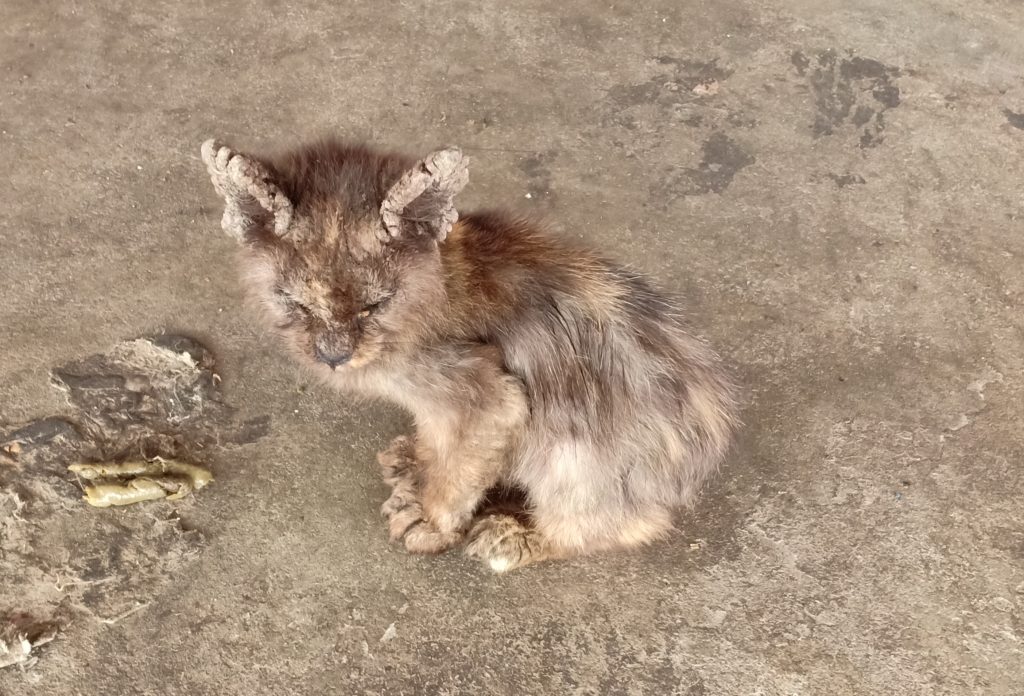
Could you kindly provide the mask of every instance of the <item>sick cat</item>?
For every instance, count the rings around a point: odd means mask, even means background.
[[[413,552],[434,553],[459,545],[500,572],[541,560],[634,546],[655,540],[671,528],[673,510],[690,502],[725,454],[737,419],[734,389],[713,353],[679,323],[679,310],[636,274],[512,216],[490,212],[458,215],[453,198],[468,183],[468,159],[452,147],[418,160],[327,140],[272,158],[257,159],[210,140],[200,150],[216,189],[226,202],[222,228],[241,243],[245,282],[298,360],[338,388],[395,402],[415,417],[415,436],[399,438],[377,457],[393,493],[383,506],[392,538]],[[491,504],[488,491],[523,490],[526,506],[516,512]]]

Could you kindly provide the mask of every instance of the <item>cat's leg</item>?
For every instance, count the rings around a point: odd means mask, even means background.
[[[381,513],[388,519],[390,535],[393,541],[401,539],[407,530],[406,527],[422,518],[422,509],[419,498],[419,487],[416,479],[418,466],[413,440],[406,436],[399,436],[394,439],[388,448],[378,453],[377,457],[384,482],[391,487],[391,494],[381,507]]]
[[[435,373],[429,405],[416,413],[417,433],[414,443],[397,443],[381,459],[386,478],[394,480],[392,495],[383,510],[388,519],[389,532],[393,540],[401,540],[410,552],[435,553],[457,545],[463,538],[486,491],[498,483],[508,466],[508,455],[512,442],[519,436],[528,414],[525,394],[520,381],[503,372],[492,348],[474,347],[447,364],[443,382],[439,383]]]
[[[427,522],[421,501],[421,468],[412,439],[402,435],[393,441],[388,449],[377,454],[384,480],[392,489],[390,496],[381,507],[381,512],[388,520],[389,536],[393,542],[402,541],[410,551],[421,553],[439,553],[461,541],[461,534],[442,534],[436,527]]]
[[[389,486],[394,487],[399,483],[405,480],[413,475],[416,467],[415,450],[412,439],[407,436],[403,435],[395,438],[385,450],[380,451],[377,455],[377,459],[380,466],[383,479]]]

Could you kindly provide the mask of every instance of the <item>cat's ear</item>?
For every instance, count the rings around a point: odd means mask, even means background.
[[[381,207],[381,214],[384,228],[383,235],[386,240],[403,236],[414,236],[427,235],[442,242],[458,218],[453,198],[467,185],[469,160],[458,148],[450,147],[430,154],[402,176],[389,190]]]
[[[222,227],[226,233],[239,241],[243,241],[260,230],[269,228],[279,237],[284,237],[288,234],[292,219],[293,205],[273,179],[271,172],[265,165],[250,157],[238,153],[213,139],[203,142],[201,154],[215,188],[225,201],[225,210],[222,219]]]

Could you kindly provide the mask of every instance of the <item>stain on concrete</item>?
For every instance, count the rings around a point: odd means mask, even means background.
[[[550,203],[554,201],[555,195],[552,189],[552,176],[548,165],[556,158],[556,153],[552,152],[536,153],[523,158],[518,164],[519,169],[527,176],[527,192],[531,200],[545,200]]]
[[[237,410],[222,400],[213,356],[205,347],[191,338],[175,335],[162,335],[127,341],[116,346],[110,352],[95,355],[55,368],[52,372],[52,384],[65,393],[69,403],[82,414],[77,420],[90,437],[97,458],[112,459],[134,455],[186,458],[215,445],[251,443],[266,435],[269,430],[269,418],[262,417],[239,423],[235,422]]]
[[[901,104],[900,90],[895,81],[901,74],[901,69],[850,53],[845,58],[833,49],[818,53],[813,59],[798,51],[791,54],[791,62],[799,75],[808,77],[815,99],[816,116],[811,128],[816,137],[830,136],[850,125],[860,130],[859,144],[861,148],[875,147],[883,141],[882,134],[885,128],[884,114]]]
[[[859,175],[853,174],[846,174],[840,175],[833,173],[829,173],[828,176],[840,189],[852,185],[861,185],[866,183],[865,179]]]
[[[558,24],[561,31],[561,35],[574,44],[589,50],[594,50],[606,43],[609,32],[608,24],[601,17],[586,13],[558,17]]]
[[[671,56],[660,56],[655,59],[656,64],[664,68],[645,82],[613,86],[608,93],[609,99],[621,109],[647,104],[666,106],[696,101],[703,98],[693,93],[696,87],[724,81],[732,75],[733,71],[719,65],[717,59],[705,61],[678,58]]]
[[[800,76],[804,76],[808,67],[810,66],[810,59],[800,51],[795,51],[790,55],[791,62]]]
[[[1004,109],[1003,112],[1009,124],[1014,127],[1020,129],[1024,129],[1024,112],[1018,113],[1008,109]]]
[[[648,79],[616,84],[608,89],[602,104],[601,123],[603,127],[626,130],[617,134],[627,157],[646,156],[680,146],[678,127],[683,126],[704,131],[703,138],[716,131],[727,131],[738,128],[753,129],[758,125],[758,120],[742,95],[729,89],[728,82],[735,70],[723,64],[716,58],[702,58],[681,57],[671,54],[662,54],[644,61],[642,72]]]
[[[733,111],[728,114],[725,120],[728,125],[734,127],[748,129],[754,128],[760,123],[757,119],[745,113],[737,111]]]
[[[674,197],[721,193],[727,189],[739,171],[755,162],[755,157],[724,133],[714,133],[702,146],[702,159],[698,166],[671,173],[665,182],[656,184],[652,192],[655,198],[670,200]]]

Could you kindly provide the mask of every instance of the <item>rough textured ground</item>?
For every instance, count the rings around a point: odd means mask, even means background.
[[[208,452],[218,482],[191,500],[79,516],[95,567],[122,580],[89,587],[104,612],[147,605],[111,624],[75,607],[73,577],[45,578],[46,592],[0,577],[0,613],[53,611],[62,628],[30,670],[0,670],[0,694],[87,694],[1013,694],[1024,684],[1024,474],[1021,470],[1024,339],[1024,15],[1016,0],[764,0],[593,2],[315,2],[4,2],[0,5],[0,432],[51,415],[74,415],[64,394],[50,386],[50,370],[107,350],[120,341],[166,329],[196,336],[216,354],[226,399],[244,420],[270,415],[269,432],[256,443]],[[748,388],[747,428],[733,457],[670,542],[641,552],[536,567],[498,578],[463,557],[416,558],[388,546],[377,509],[386,491],[377,479],[372,453],[407,425],[400,414],[311,387],[241,309],[218,203],[198,159],[199,143],[212,135],[262,143],[328,131],[410,147],[460,143],[474,158],[465,208],[484,201],[546,212],[558,227],[592,240],[689,298],[694,323],[720,347]],[[142,529],[147,515],[196,541],[171,564],[158,559],[164,527],[127,540],[110,529]],[[43,525],[30,501],[0,507],[6,525]],[[136,557],[160,578],[133,584]]]

